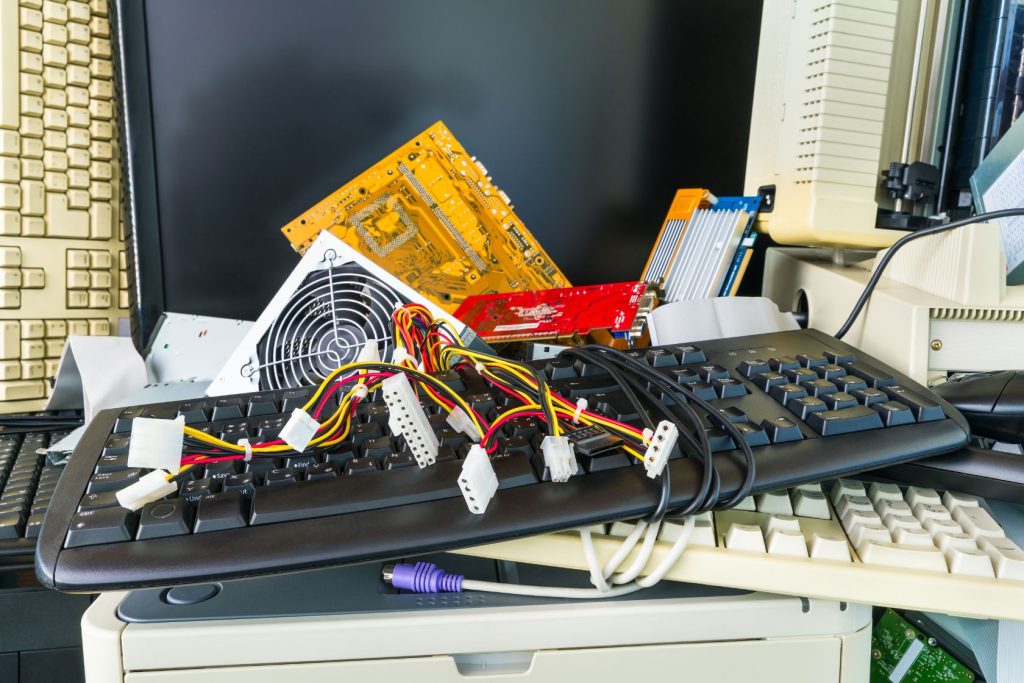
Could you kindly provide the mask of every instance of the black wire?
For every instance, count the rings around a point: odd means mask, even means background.
[[[898,250],[911,241],[976,223],[1007,217],[1024,216],[1024,208],[1014,208],[979,214],[975,216],[944,224],[922,229],[905,235],[895,242],[875,267],[874,271],[846,321],[834,336],[840,340],[847,334],[866,304],[881,277],[884,270]]]

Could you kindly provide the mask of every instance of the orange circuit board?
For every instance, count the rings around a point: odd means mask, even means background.
[[[484,164],[467,153],[442,122],[438,122],[283,227],[282,231],[297,251],[303,253],[323,230],[328,230],[449,312],[454,312],[465,298],[471,295],[568,287],[569,282],[513,211],[509,197],[492,183]]]

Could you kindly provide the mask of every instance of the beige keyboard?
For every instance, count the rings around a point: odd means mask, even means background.
[[[1008,537],[980,499],[968,495],[887,484],[840,480],[823,485],[815,484],[749,498],[737,509],[700,515],[682,558],[668,574],[667,579],[807,597],[986,618],[1024,620],[1024,552]],[[577,532],[565,532],[477,547],[460,552],[477,556],[582,569],[587,569]],[[634,525],[625,521],[593,529],[596,548],[602,563],[610,558]],[[656,551],[646,568],[657,566],[677,537],[681,524],[665,524],[660,532]]]
[[[45,402],[67,336],[116,334],[119,319],[127,316],[128,294],[121,214],[110,34],[106,0],[87,2],[44,0],[0,0],[0,413],[37,409]]]

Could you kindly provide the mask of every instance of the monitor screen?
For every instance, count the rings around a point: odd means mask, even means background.
[[[742,192],[760,19],[760,6],[747,0],[438,0],[151,0],[118,2],[122,67],[134,204],[149,208],[135,216],[134,241],[151,255],[137,262],[149,310],[256,319],[298,259],[279,228],[437,120],[443,120],[463,146],[486,164],[495,182],[510,195],[518,214],[574,285],[637,280],[677,187],[706,187],[721,195]],[[155,320],[148,313],[139,333],[144,339]]]

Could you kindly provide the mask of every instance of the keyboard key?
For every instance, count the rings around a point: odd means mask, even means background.
[[[733,550],[740,550],[763,553],[767,552],[762,531],[758,526],[739,524],[734,523],[730,526],[725,535],[725,544],[728,549]]]
[[[883,424],[879,414],[870,408],[863,406],[857,406],[840,410],[829,410],[809,413],[805,420],[812,429],[823,436],[830,436],[882,428]]]
[[[978,548],[979,544],[974,538],[967,534],[960,532],[940,532],[933,534],[934,545],[945,553],[952,547],[969,550],[973,550]]]
[[[756,447],[769,445],[770,441],[767,432],[759,426],[749,422],[741,423],[735,425],[738,430],[743,434],[748,446],[752,447]]]
[[[921,520],[922,526],[935,538],[941,533],[950,534],[963,534],[963,530],[961,526],[952,520],[936,519],[928,519]]]
[[[219,482],[209,479],[188,480],[183,483],[180,493],[181,497],[190,503],[197,504],[201,498],[216,492],[219,490]]]
[[[543,369],[545,376],[550,380],[555,381],[563,379],[575,378],[577,375],[574,365],[574,360],[567,358],[556,358],[547,362]],[[669,360],[668,365],[672,365],[675,358],[673,354],[665,352]],[[655,367],[660,367],[662,366],[651,363]],[[653,352],[648,351],[648,356]]]
[[[761,422],[762,427],[769,437],[772,443],[776,444],[802,440],[803,436],[799,426],[791,420],[785,417],[776,417],[778,418],[766,419]]]
[[[941,551],[932,547],[867,542],[858,548],[858,555],[865,564],[881,565],[885,566],[948,573],[945,557]]]
[[[853,508],[847,510],[841,519],[842,526],[849,534],[854,529],[860,526],[884,526],[881,518],[876,512]]]
[[[830,410],[836,411],[858,406],[856,399],[848,394],[840,392],[835,393],[829,393],[825,394],[821,397],[827,408]]]
[[[774,530],[766,536],[766,546],[768,554],[777,555],[785,555],[801,557],[808,557],[808,552],[806,542],[803,534],[798,531]]]
[[[72,519],[65,543],[65,547],[72,548],[93,545],[128,541],[134,538],[138,517],[123,507],[113,507],[101,509],[84,511],[76,514]]]
[[[770,357],[768,362],[771,369],[776,372],[782,372],[788,370],[794,370],[799,368],[800,364],[796,358],[790,356]]]
[[[795,384],[807,384],[819,379],[818,378],[817,374],[814,370],[806,368],[800,368],[785,370],[783,374],[784,374],[789,382]]]
[[[282,486],[296,483],[301,477],[300,471],[295,468],[283,467],[273,469],[266,473],[264,477],[264,485],[268,487],[278,486]]]
[[[222,483],[222,491],[239,491],[244,496],[253,496],[257,482],[256,474],[250,471],[231,475],[225,478]]]
[[[1024,581],[1024,552],[1012,541],[1004,537],[999,538],[982,538],[979,542],[980,549],[988,555],[993,565],[996,576],[1001,579],[1009,579],[1019,581]]]
[[[857,511],[875,513],[874,508],[869,498],[863,495],[848,495],[844,494],[839,497],[835,504],[837,515],[842,519],[851,511]]]
[[[818,374],[820,378],[827,380],[832,380],[846,375],[846,370],[836,364],[827,364],[822,366],[818,366],[814,369]]]
[[[821,399],[814,397],[804,397],[789,401],[787,408],[805,421],[810,413],[816,412],[825,411],[826,407],[824,403]]]
[[[680,359],[680,362],[684,364],[701,363],[706,361],[706,357],[703,351],[696,346],[688,345],[674,347]]]
[[[771,371],[769,372],[761,373],[755,376],[754,379],[755,384],[762,390],[766,392],[775,386],[787,383],[786,377],[778,372]]]
[[[215,421],[242,418],[244,405],[242,399],[238,398],[222,398],[216,400],[213,406],[211,419]]]
[[[248,417],[276,414],[280,412],[277,402],[272,395],[264,394],[256,394],[249,399],[246,413]]]
[[[934,489],[914,486],[909,486],[905,495],[907,501],[913,509],[922,504],[942,505],[941,497]]]
[[[766,361],[759,359],[754,359],[741,362],[737,369],[740,374],[745,377],[752,378],[759,374],[765,373],[771,371]]]
[[[144,506],[140,518],[137,534],[137,540],[142,540],[182,535],[190,533],[192,528],[193,510],[182,498],[151,502]]]
[[[815,559],[832,560],[844,562],[849,562],[851,559],[848,542],[846,538],[840,534],[817,533],[813,533],[809,545],[810,557]]]
[[[728,406],[718,410],[719,416],[731,423],[742,423],[750,421],[747,416],[741,409],[734,406]]]
[[[823,354],[830,364],[840,364],[853,362],[856,360],[856,356],[851,353],[841,352],[825,351]]]
[[[874,404],[870,407],[881,416],[883,424],[887,427],[891,427],[914,423],[915,419],[911,410],[904,404],[894,401],[885,401],[887,402]]]
[[[989,578],[995,578],[992,559],[987,553],[979,549],[967,549],[950,547],[944,552],[949,572],[953,574],[959,574]]]
[[[866,388],[857,390],[850,392],[857,400],[860,405],[871,406],[875,404],[887,402],[888,398],[884,393],[877,389],[873,388]]]
[[[698,382],[694,384],[684,385],[697,397],[706,401],[714,400],[718,397],[714,388],[709,384],[705,382]],[[629,419],[635,419],[635,414],[633,418]]]
[[[702,365],[698,369],[698,374],[703,381],[709,383],[715,379],[723,379],[729,377],[729,373],[727,369],[717,364]]]
[[[865,390],[868,388],[865,382],[859,378],[848,376],[833,378],[832,382],[839,390],[839,391],[847,394],[851,394],[855,391]]]
[[[890,514],[883,517],[883,524],[889,529],[891,533],[895,534],[897,529],[903,528],[906,529],[918,529],[923,528],[921,524],[915,517],[908,515]]]
[[[136,482],[140,478],[142,470],[136,468],[122,470],[111,472],[101,472],[96,474],[90,479],[86,489],[86,493],[99,493],[107,491],[116,491]]]
[[[926,503],[921,503],[913,507],[913,514],[922,524],[928,519],[936,520],[949,521],[952,519],[950,511],[940,504],[938,505]]]
[[[790,383],[786,383],[771,387],[769,392],[772,398],[785,406],[790,400],[802,398],[807,396],[807,390],[799,385]]]
[[[945,414],[941,407],[936,401],[914,392],[900,385],[893,385],[880,387],[882,391],[892,399],[909,407],[914,416],[918,422],[924,422],[944,419]]]
[[[0,540],[7,540],[20,538],[23,534],[25,518],[21,512],[8,512],[4,513],[0,513]]]
[[[833,482],[830,491],[830,496],[833,504],[838,506],[840,500],[845,496],[858,496],[867,497],[867,492],[863,483],[857,480],[849,479],[839,479]]]
[[[737,510],[746,511],[756,511],[756,506],[755,501],[753,496],[748,496],[742,500],[735,506],[731,509]]]
[[[246,527],[248,516],[248,499],[236,491],[231,491],[204,497],[200,501],[196,512],[195,527],[195,532],[200,533]]]
[[[813,368],[818,366],[827,364],[829,362],[823,355],[815,354],[799,354],[795,357],[802,367],[809,368]]]
[[[653,367],[659,368],[662,367],[669,367],[679,365],[679,358],[669,349],[653,349],[646,352],[646,362]]]
[[[946,491],[942,496],[942,504],[948,509],[952,511],[961,507],[970,507],[975,508],[979,507],[979,501],[977,497],[967,494],[963,494],[950,491]]]
[[[883,500],[903,502],[903,495],[898,485],[885,483],[876,483],[870,484],[868,491],[868,496],[876,506]]]
[[[883,519],[889,515],[913,516],[910,506],[905,502],[902,497],[895,499],[889,498],[880,498],[874,501],[876,511]],[[871,492],[869,488],[869,498],[871,498]]]
[[[870,542],[886,544],[892,542],[892,536],[889,530],[885,526],[878,524],[867,524],[852,527],[846,531],[853,546],[858,548],[864,544]]]
[[[892,539],[895,543],[903,545],[915,545],[929,548],[934,547],[931,535],[925,530],[921,528],[896,528],[892,533]]]
[[[89,493],[84,495],[79,504],[78,511],[98,509],[116,506],[120,504],[116,498],[116,492],[111,491],[100,493]]]
[[[44,520],[45,514],[39,513],[34,513],[29,516],[26,522],[24,532],[25,538],[38,538]]]
[[[1005,536],[1005,532],[986,510],[979,507],[975,508],[962,506],[953,510],[952,515],[954,521],[961,525],[965,532],[974,537],[1000,538]]]
[[[364,473],[378,471],[380,467],[378,460],[372,457],[362,457],[358,458],[354,458],[346,462],[344,466],[344,471],[346,475],[356,475]]]
[[[863,361],[850,361],[841,363],[848,373],[864,380],[868,387],[877,389],[881,387],[895,385],[897,381],[888,374]]]
[[[748,393],[746,387],[738,380],[734,378],[712,379],[711,384],[718,398],[731,398],[744,396]]]
[[[784,514],[780,514],[776,515],[772,514],[764,517],[761,522],[761,527],[763,535],[767,538],[772,531],[780,530],[799,533],[801,530],[799,521],[795,516]]]
[[[830,519],[830,513],[829,506],[819,484],[810,485],[802,485],[792,489],[790,493],[793,510],[795,516],[819,519]]]
[[[758,512],[773,514],[792,515],[793,511],[790,499],[788,493],[784,490],[758,494],[754,496],[756,508]]]
[[[676,368],[671,370],[669,374],[677,384],[694,384],[700,381],[700,376],[694,370],[686,368]]]

